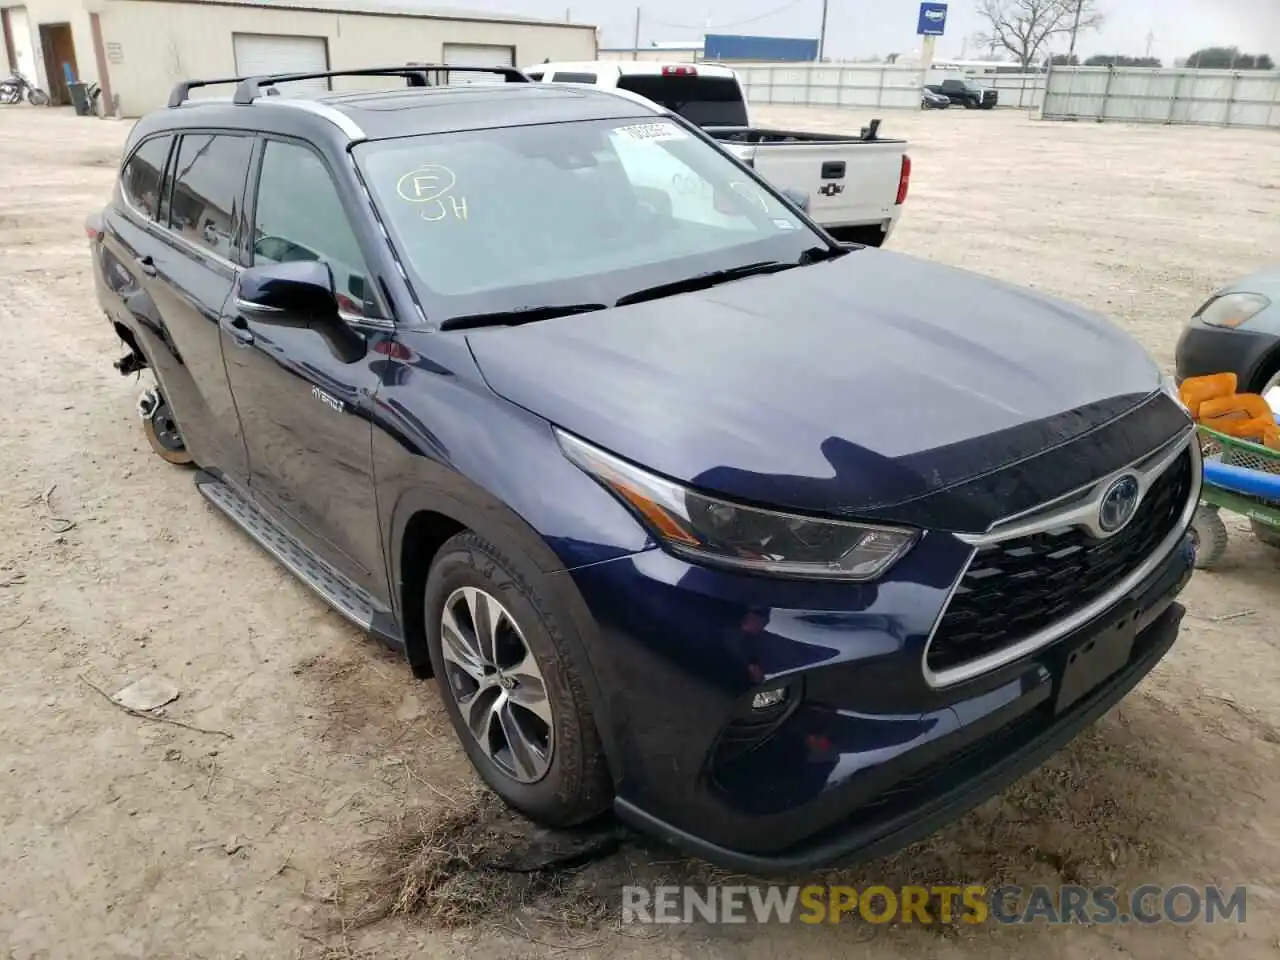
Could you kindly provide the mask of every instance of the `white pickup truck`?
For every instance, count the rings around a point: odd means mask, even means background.
[[[613,89],[658,103],[697,125],[779,189],[808,197],[808,214],[837,239],[878,247],[888,240],[908,195],[912,167],[905,141],[879,137],[879,121],[874,121],[854,136],[752,127],[749,109],[738,76],[728,67],[709,64],[669,64],[639,61],[592,61],[537,64],[523,71],[535,81],[594,85]]]

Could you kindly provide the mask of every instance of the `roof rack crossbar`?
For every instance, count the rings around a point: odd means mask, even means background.
[[[505,82],[531,82],[527,76],[515,68],[497,66],[491,67],[461,66],[415,63],[403,66],[253,76],[223,81],[188,82],[188,86],[199,86],[211,83],[238,82],[232,101],[237,104],[249,104],[263,94],[263,88],[269,88],[281,83],[313,79],[324,79],[337,77],[382,76],[397,76],[406,78],[407,85],[422,87],[432,85],[429,74],[446,75],[453,72],[472,73],[488,73],[502,76]],[[174,97],[179,92],[175,87]]]
[[[190,93],[193,89],[216,85],[231,84],[240,84],[246,79],[244,76],[218,79],[202,80],[186,80],[179,82],[173,87],[167,104],[169,108],[179,107],[189,99]]]

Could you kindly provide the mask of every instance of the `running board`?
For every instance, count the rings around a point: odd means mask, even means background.
[[[209,473],[200,471],[194,480],[199,491],[287,569],[348,620],[398,648],[403,648],[403,641],[397,636],[390,612],[367,592],[312,552],[264,511],[228,484]]]

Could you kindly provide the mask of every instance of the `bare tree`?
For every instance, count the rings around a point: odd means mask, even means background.
[[[1053,36],[1071,33],[1073,48],[1076,35],[1083,30],[1096,30],[1103,24],[1104,16],[1096,7],[1097,0],[978,0],[977,12],[988,24],[980,42],[994,49],[1008,51],[1025,69],[1041,60],[1045,46]]]

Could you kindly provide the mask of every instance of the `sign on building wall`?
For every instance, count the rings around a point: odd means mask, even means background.
[[[918,35],[927,36],[944,36],[947,17],[948,5],[944,3],[934,2],[922,2],[920,6],[917,31]]]

